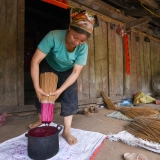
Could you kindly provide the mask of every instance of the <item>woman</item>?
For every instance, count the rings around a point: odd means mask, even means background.
[[[38,100],[35,105],[38,111],[38,117],[39,117],[38,121],[30,125],[29,127],[32,128],[39,126],[41,123],[41,113],[40,115],[41,107],[40,109],[41,96],[49,96],[49,94],[50,93],[46,93],[39,87],[39,68],[40,68],[40,73],[49,72],[54,72],[58,77],[58,82],[57,87],[58,89],[54,92],[50,94],[51,95],[55,96],[55,100],[59,97],[61,104],[61,111],[60,115],[64,117],[64,129],[62,135],[70,145],[77,143],[77,139],[71,135],[70,131],[72,120],[73,114],[75,114],[78,110],[77,79],[84,65],[86,65],[88,52],[88,46],[86,42],[93,30],[93,27],[95,23],[95,17],[89,14],[85,11],[81,11],[80,13],[76,13],[72,14],[72,21],[68,30],[55,30],[48,33],[42,40],[38,46],[37,50],[33,56],[31,63],[31,75],[34,86]],[[40,61],[42,66],[39,67]]]

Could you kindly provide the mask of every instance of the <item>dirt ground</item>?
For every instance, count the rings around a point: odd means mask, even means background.
[[[87,117],[82,114],[78,114],[74,115],[72,126],[72,128],[76,128],[89,131],[93,131],[101,133],[106,135],[111,133],[114,134],[124,130],[124,126],[128,124],[129,122],[112,118],[108,118],[106,115],[112,111],[105,108],[101,109],[100,108],[98,113],[90,113],[90,117]],[[123,155],[123,154],[127,152],[132,153],[143,153],[148,159],[149,160],[160,160],[160,155],[158,154],[142,148],[130,146],[121,142],[112,142],[106,139],[98,153],[95,158],[95,160],[124,160]],[[30,115],[32,116],[19,117],[17,116],[7,117],[6,122],[3,126],[0,127],[0,143],[9,139],[20,135],[29,130],[28,125],[33,122],[37,119],[37,115]],[[63,117],[59,116],[58,112],[57,114],[56,112],[54,119],[54,123],[58,124],[63,125]],[[156,107],[160,109],[160,105],[156,105]]]

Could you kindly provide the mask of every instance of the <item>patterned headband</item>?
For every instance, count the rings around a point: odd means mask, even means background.
[[[72,16],[72,21],[70,25],[71,26],[73,26],[81,29],[86,31],[91,34],[93,30],[96,20],[94,15],[91,14],[84,10],[83,11],[79,11],[81,12],[77,11],[72,13],[71,18]]]

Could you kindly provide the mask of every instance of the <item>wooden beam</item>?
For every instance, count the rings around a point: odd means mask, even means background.
[[[156,26],[160,28],[160,21],[156,20],[153,20],[153,18],[150,22],[150,23],[155,25]]]
[[[120,0],[107,0],[107,1],[112,3],[120,7],[125,9],[129,9],[130,7],[127,3],[119,1]]]
[[[151,8],[155,9],[159,9],[159,4],[157,3],[153,0],[139,0],[140,2],[150,7]]]
[[[142,17],[155,17],[155,15],[151,14],[151,13],[144,9],[130,9],[128,10],[123,10],[125,15],[128,16],[134,16],[137,17],[135,16],[139,17],[137,16]],[[152,10],[153,13],[156,13],[158,11],[156,10]]]
[[[127,23],[126,24],[126,31],[128,31],[133,27],[135,27],[149,22],[151,19],[147,18],[141,18]]]
[[[69,7],[71,4],[71,6],[73,5],[77,7],[78,7],[77,3],[78,5],[79,3],[79,8],[83,8],[87,7],[89,9],[95,10],[94,11],[107,16],[124,23],[127,21],[129,21],[129,18],[124,16],[121,12],[117,12],[116,10],[117,9],[100,0],[68,0],[69,4]]]

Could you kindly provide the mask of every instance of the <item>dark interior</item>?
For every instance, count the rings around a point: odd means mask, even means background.
[[[30,63],[33,55],[37,47],[37,46],[43,37],[51,30],[62,29],[66,29],[69,27],[70,19],[70,9],[64,9],[49,3],[44,2],[40,0],[26,0],[25,3],[25,27],[24,54],[24,86],[25,104],[34,104],[36,95],[35,94],[33,85],[30,74]]]

